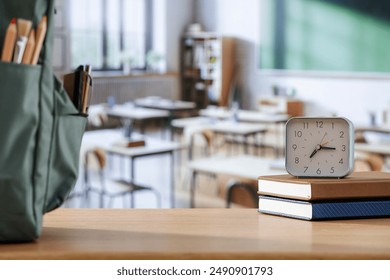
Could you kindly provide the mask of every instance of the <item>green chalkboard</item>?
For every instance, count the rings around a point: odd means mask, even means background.
[[[260,0],[260,36],[259,65],[260,69],[270,69],[308,71],[358,72],[390,73],[390,18],[390,6],[387,1],[363,0],[348,1],[344,0]]]

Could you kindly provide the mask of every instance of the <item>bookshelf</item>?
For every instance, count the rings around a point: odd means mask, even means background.
[[[206,32],[199,32],[192,34],[186,34],[181,37],[181,50],[180,54],[181,58],[181,83],[182,99],[186,101],[191,101],[195,102],[198,109],[202,109],[210,105],[226,106],[228,102],[229,96],[230,86],[234,76],[234,38],[222,37],[214,33]]]

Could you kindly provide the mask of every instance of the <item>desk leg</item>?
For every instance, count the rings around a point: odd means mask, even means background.
[[[121,178],[125,178],[125,169],[124,171],[125,165],[125,161],[124,156],[119,156],[119,159],[120,163],[119,161],[120,167],[120,174]]]
[[[171,162],[171,180],[170,185],[171,183],[171,208],[175,208],[175,182],[174,175],[175,177],[174,170],[174,153],[172,152],[170,152]]]
[[[197,172],[193,170],[191,175],[190,188],[190,207],[193,208],[195,207],[195,194],[196,180]]]
[[[134,208],[135,203],[134,200],[134,193],[131,193],[130,196],[130,208]]]
[[[130,181],[133,182],[134,182],[135,173],[135,169],[134,164],[135,158],[130,158]]]
[[[261,155],[264,157],[266,154],[265,136],[265,133],[267,132],[264,132],[260,134],[260,141],[259,145],[261,149]]]
[[[176,129],[170,125],[170,140],[173,141],[175,140]]]
[[[265,132],[260,132],[254,135],[253,148],[254,146],[255,155],[258,156],[259,154],[259,148],[261,151],[261,155],[264,157],[266,154],[266,150],[265,152],[266,146],[264,142],[265,140],[265,133],[267,132],[263,131]]]
[[[174,118],[174,114],[172,110],[171,112],[170,110],[169,115],[167,122],[167,131],[171,141],[173,141],[173,129],[171,123],[172,125],[172,121]]]
[[[266,147],[265,136],[265,132],[261,134],[261,141],[260,145],[262,149],[262,156],[264,157],[266,154]]]
[[[134,182],[135,174],[135,169],[134,164],[135,158],[130,158],[130,173],[131,171],[130,178],[130,182],[136,183]],[[134,208],[135,203],[134,200],[134,194],[133,191],[130,195],[130,208]]]
[[[232,141],[228,142],[230,141],[226,141],[229,139],[225,139],[225,144],[226,142],[229,147],[229,155],[232,155],[234,151],[233,149],[234,147],[234,136],[232,133]]]
[[[248,135],[245,135],[244,138],[244,153],[247,154],[248,154]]]
[[[143,134],[144,136],[145,132],[145,122],[144,124],[145,121],[144,120],[140,120],[140,130],[141,134]]]

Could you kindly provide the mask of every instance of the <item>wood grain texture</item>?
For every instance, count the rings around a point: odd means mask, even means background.
[[[42,235],[36,242],[20,244],[1,244],[0,259],[390,259],[390,219],[371,219],[311,222],[259,214],[256,209],[88,209],[59,209],[44,216],[44,226]]]

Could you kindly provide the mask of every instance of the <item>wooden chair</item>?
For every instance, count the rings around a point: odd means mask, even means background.
[[[86,152],[84,166],[84,184],[85,182],[84,200],[87,206],[89,206],[89,195],[92,191],[99,195],[99,205],[101,208],[105,207],[105,198],[109,199],[108,207],[112,207],[115,198],[119,197],[123,197],[123,205],[126,206],[126,197],[130,195],[130,207],[134,207],[134,193],[140,191],[150,191],[155,194],[158,208],[161,208],[161,200],[159,192],[151,187],[124,180],[115,180],[106,178],[105,171],[107,161],[106,158],[106,153],[101,149],[97,148]],[[97,179],[93,180],[92,175],[97,175]]]
[[[253,208],[258,208],[258,202],[257,185],[253,183],[234,180],[231,180],[227,186],[226,205],[227,209],[231,207],[233,203],[237,204],[244,207]]]
[[[360,154],[356,157],[354,171],[382,171],[385,163],[383,156],[382,156],[375,154],[367,153],[369,154]]]
[[[199,142],[203,142],[201,143],[202,145],[201,156],[205,156],[207,157],[212,155],[214,151],[215,134],[211,130],[207,129],[201,129],[195,131],[191,133],[190,137],[189,150],[189,158],[190,160],[194,159],[195,155],[195,148]]]

